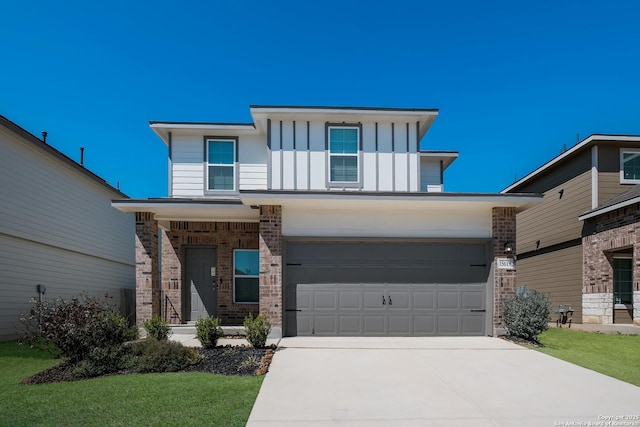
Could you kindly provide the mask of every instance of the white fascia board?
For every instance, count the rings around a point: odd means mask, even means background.
[[[259,219],[259,211],[248,206],[240,204],[213,204],[191,203],[132,203],[112,201],[111,206],[122,212],[149,212],[154,214],[154,218],[159,221],[219,221],[242,222],[257,222]]]
[[[425,157],[444,161],[443,162],[443,170],[446,170],[459,156],[459,152],[451,151],[452,152],[444,151],[436,151],[430,152],[426,151],[422,151],[418,153],[420,157]]]
[[[517,181],[502,190],[501,193],[506,193],[549,168],[578,151],[592,143],[592,142],[603,141],[634,142],[640,142],[640,136],[612,135],[602,135],[598,134],[596,135],[592,135],[572,147],[563,153],[559,155]]]
[[[579,216],[579,220],[582,221],[622,208],[636,203],[640,203],[640,197],[636,197],[631,199],[623,201],[613,205],[587,213],[583,215]]]
[[[318,194],[297,194],[293,193],[283,194],[270,194],[266,193],[250,194],[243,193],[239,196],[242,202],[248,205],[264,205],[275,204],[284,206],[315,205],[352,207],[369,205],[372,207],[384,205],[391,206],[414,206],[423,208],[427,205],[444,207],[449,206],[477,205],[487,207],[513,207],[519,209],[525,209],[532,204],[542,202],[542,196],[532,195],[520,195],[516,197],[498,194],[494,195],[466,193],[462,194],[448,193],[430,193],[426,195],[415,196],[409,195],[374,195],[370,194],[358,195],[351,194],[351,198],[339,193],[326,192]]]
[[[227,124],[223,123],[182,123],[160,122],[152,122],[149,126],[164,143],[168,145],[168,132],[205,132],[226,134],[227,133],[235,135],[257,134],[259,131],[254,124],[232,123]]]

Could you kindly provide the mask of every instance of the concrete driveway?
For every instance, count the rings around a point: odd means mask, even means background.
[[[282,339],[249,418],[248,426],[337,425],[466,426],[512,426],[617,425],[640,426],[640,388],[632,385],[513,344],[497,338],[346,338],[296,337]]]

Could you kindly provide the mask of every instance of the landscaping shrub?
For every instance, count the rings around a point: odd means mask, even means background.
[[[512,297],[504,300],[502,312],[503,319],[509,335],[528,340],[533,340],[542,332],[548,329],[548,324],[551,320],[551,311],[552,303],[548,296],[534,289],[528,289],[523,292]]]
[[[32,308],[31,313],[22,317],[21,321],[25,328],[25,333],[21,342],[50,352],[56,356],[62,356],[74,363],[86,358],[91,352],[98,348],[116,347],[129,340],[136,339],[138,333],[136,327],[129,327],[125,319],[117,314],[113,308],[107,304],[106,300],[91,296],[85,295],[80,298],[65,300],[61,298],[52,301],[44,300],[32,300]]]
[[[131,351],[135,358],[135,370],[140,373],[155,372],[173,372],[181,370],[200,361],[202,357],[196,350],[185,347],[179,342],[165,340],[145,339],[130,344]]]
[[[249,314],[244,320],[243,324],[244,324],[246,336],[247,340],[256,348],[265,348],[266,339],[271,329],[270,321],[264,315],[260,314],[254,318],[252,314]]]
[[[147,337],[152,338],[156,340],[167,340],[171,333],[172,332],[169,325],[167,321],[158,316],[154,316],[150,319],[148,319],[143,322],[143,325],[147,333]]]
[[[133,369],[135,366],[135,359],[129,347],[124,345],[116,346],[102,348],[97,348],[90,352],[85,359],[77,363],[73,369],[73,373],[76,378],[89,378]]]
[[[196,321],[196,329],[197,333],[196,336],[204,348],[212,348],[216,347],[217,341],[223,335],[223,331],[220,325],[220,320],[221,319],[209,316],[200,318]]]

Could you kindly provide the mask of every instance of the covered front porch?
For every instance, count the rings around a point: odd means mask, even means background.
[[[135,213],[136,218],[136,310],[138,324],[154,316],[160,316],[174,325],[194,323],[199,317],[212,316],[220,318],[224,326],[242,325],[243,319],[249,314],[265,313],[271,322],[273,334],[281,335],[282,317],[282,265],[281,208],[277,206],[252,207],[243,205],[236,200],[219,200],[152,199],[143,201],[119,202],[116,208]]]

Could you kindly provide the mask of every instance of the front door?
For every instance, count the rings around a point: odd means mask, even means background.
[[[188,321],[196,321],[199,317],[216,316],[217,310],[217,288],[216,265],[216,248],[188,248],[186,251],[186,283],[185,290],[187,294],[185,313]]]

